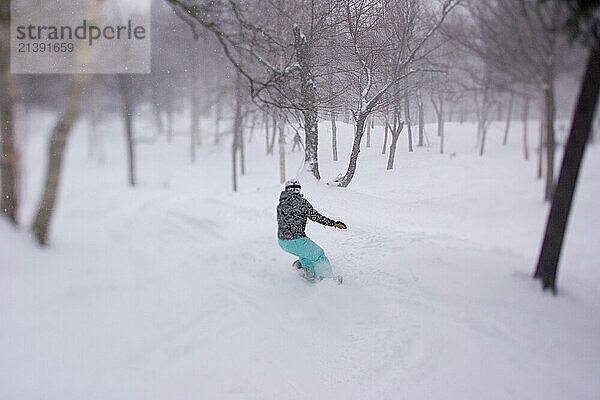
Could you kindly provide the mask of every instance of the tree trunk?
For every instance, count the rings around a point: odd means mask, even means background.
[[[392,129],[390,129],[392,136],[392,141],[390,147],[387,166],[387,170],[392,170],[393,168],[394,162],[397,143],[399,137],[404,125],[401,119],[399,110],[396,110],[394,117],[394,121]]]
[[[279,147],[279,161],[280,179],[280,183],[284,183],[286,179],[285,162],[285,143],[286,145],[285,136],[285,125],[283,117],[279,124],[279,141],[278,139]]]
[[[504,135],[503,141],[503,145],[507,145],[509,133],[509,129],[511,121],[513,108],[514,97],[514,93],[511,92],[510,95],[508,105],[507,116]]]
[[[389,122],[387,113],[387,109],[384,116],[384,125],[385,123],[384,132],[384,140],[381,154],[385,154],[387,145],[389,130]]]
[[[371,130],[373,117],[372,115],[368,117],[366,125],[366,147],[369,148],[371,147]]]
[[[538,157],[537,172],[537,179],[541,179],[543,172],[543,158],[544,148],[546,129],[546,119],[545,115],[546,111],[545,106],[543,101],[542,103],[539,134],[539,144],[537,150]]]
[[[270,142],[269,137],[269,117],[268,113],[264,112],[263,113],[263,123],[265,130],[265,154],[269,154],[269,146]]]
[[[393,168],[394,162],[397,143],[399,136],[400,135],[392,135],[392,139],[390,147],[387,165],[387,170],[392,170]]]
[[[232,175],[233,191],[237,192],[238,188],[237,165],[237,158],[239,147],[240,136],[242,128],[243,119],[242,112],[242,98],[241,75],[238,71],[237,73],[235,92],[235,101],[234,124],[233,128],[232,151]]]
[[[444,129],[444,102],[443,98],[440,97],[439,111],[437,114],[438,129],[437,130],[438,137],[442,138],[443,137]],[[441,153],[443,153],[443,140],[442,142]]]
[[[550,79],[546,89],[544,91],[545,114],[546,120],[545,124],[546,140],[546,162],[547,160],[546,171],[545,200],[549,202],[552,198],[554,187],[554,163],[555,143],[554,120],[555,111],[554,96],[554,83],[552,79]]]
[[[334,111],[332,111],[331,114],[332,137],[332,143],[333,161],[338,161],[337,140],[337,130],[336,115]]]
[[[480,145],[479,156],[483,156],[485,148],[485,145],[487,133],[487,129],[483,126],[481,128],[480,134],[481,132]]]
[[[405,122],[407,126],[408,144],[408,150],[409,152],[413,152],[413,141],[411,125],[410,111],[409,98],[408,96],[405,96]]]
[[[419,125],[418,142],[418,146],[421,147],[425,144],[423,142],[424,136],[424,112],[423,107],[424,109],[423,103],[420,92],[419,92],[417,97],[418,113]]]
[[[153,112],[158,134],[162,134],[164,127],[162,119],[162,106],[160,98],[160,94],[159,89],[157,84],[154,84],[152,90],[153,100],[152,104]]]
[[[278,126],[277,116],[275,112],[272,117],[272,131],[271,140],[267,153],[272,155],[274,152],[275,139],[276,139],[278,135],[277,124]]]
[[[133,79],[132,75],[120,74],[116,76],[122,102],[123,121],[125,130],[125,135],[127,147],[128,163],[128,178],[130,186],[135,186],[136,183],[135,174],[134,143],[133,126],[134,103],[133,100],[134,93],[133,84]]]
[[[581,85],[578,101],[566,146],[560,172],[547,223],[544,239],[534,277],[541,279],[544,290],[550,289],[556,294],[556,278],[559,259],[574,193],[583,156],[589,137],[595,109],[597,104],[600,87],[600,46],[596,46],[590,53],[584,78]]]
[[[529,157],[528,143],[527,139],[528,133],[528,129],[527,122],[528,124],[529,101],[530,101],[528,97],[523,98],[522,118],[523,124],[523,151],[524,159],[527,161]]]
[[[440,115],[438,118],[438,135],[440,138],[440,154],[444,154],[444,142],[445,138],[444,127],[444,120],[443,101],[440,105],[441,110]]]
[[[91,74],[73,74],[66,93],[65,106],[58,120],[51,133],[48,152],[48,163],[44,188],[37,210],[32,229],[38,243],[42,246],[47,245],[49,228],[55,205],[59,184],[62,166],[62,158],[69,134],[73,126],[80,115],[84,90],[90,79]],[[88,20],[100,21],[104,2],[90,2],[90,8],[86,14],[88,14]],[[93,62],[96,55],[94,48],[90,48],[86,51],[79,53],[76,62]],[[80,61],[79,56],[85,59]]]
[[[436,114],[437,120],[437,134],[440,139],[440,154],[444,154],[444,104],[443,95],[440,95],[439,100],[439,105],[437,105],[434,98],[432,94],[432,104],[434,108]]]
[[[249,145],[252,141],[254,135],[254,131],[256,123],[256,115],[258,115],[254,112],[253,114],[252,112],[252,116],[249,129],[248,140]]]
[[[136,185],[135,164],[134,142],[133,129],[133,106],[131,102],[126,102],[124,109],[124,118],[126,135],[128,155],[128,171],[129,183],[132,187]]]
[[[483,156],[484,153],[488,127],[488,115],[490,110],[489,99],[489,88],[486,84],[484,91],[483,102],[481,106],[478,118],[479,119],[478,124],[479,128],[478,129],[480,136],[480,148],[479,155]]]
[[[91,108],[87,116],[89,125],[88,128],[88,159],[91,161],[96,161],[100,164],[104,164],[105,156],[103,137],[102,133],[99,131],[98,126],[102,120],[102,112],[98,103],[94,103],[87,105]]]
[[[18,152],[15,145],[14,124],[15,86],[13,78],[10,72],[10,2],[3,2],[0,6],[0,94],[0,123],[1,127],[0,146],[0,170],[1,192],[0,209],[13,225],[18,225],[18,199],[17,195],[18,175]]]
[[[496,116],[496,120],[500,121],[502,119],[503,111],[503,106],[502,102],[500,102],[497,104],[497,108],[496,110],[497,114]]]
[[[302,32],[300,27],[296,25],[293,30],[294,34],[294,43],[295,55],[300,68],[301,89],[302,97],[302,112],[304,119],[305,141],[305,163],[309,172],[313,174],[316,179],[320,179],[318,163],[318,110],[316,96],[316,88],[312,70],[313,63],[311,57],[311,50],[307,38]]]
[[[70,131],[80,114],[82,94],[89,75],[73,75],[73,77],[66,94],[66,104],[60,118],[54,127],[50,137],[48,153],[48,162],[44,190],[37,209],[37,213],[32,228],[33,232],[38,242],[42,246],[47,245],[48,237],[48,232],[56,200],[61,172],[63,154]]]
[[[240,171],[241,175],[245,175],[246,173],[245,153],[245,149],[244,132],[245,131],[244,126],[243,113],[242,116],[242,121],[240,125],[240,128],[238,136],[238,143],[240,155]]]
[[[368,116],[368,114],[361,114],[358,119],[356,124],[356,128],[354,140],[349,162],[348,168],[345,174],[338,183],[338,186],[343,187],[347,187],[353,178],[356,168],[358,155],[360,151],[360,146],[364,130],[366,119]]]

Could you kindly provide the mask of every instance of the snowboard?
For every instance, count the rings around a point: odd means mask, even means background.
[[[302,266],[299,260],[297,260],[292,264],[295,269],[299,271],[300,277],[311,283],[319,282],[328,278],[317,277],[306,268]],[[335,280],[339,284],[343,284],[343,277],[340,275],[329,278]]]

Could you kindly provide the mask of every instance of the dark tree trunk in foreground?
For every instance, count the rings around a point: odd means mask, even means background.
[[[0,124],[1,128],[0,145],[0,171],[1,189],[0,212],[10,220],[12,224],[17,225],[18,200],[17,195],[18,165],[18,153],[15,146],[14,127],[14,114],[15,92],[14,81],[10,72],[10,3],[4,0],[0,5]]]
[[[541,279],[544,290],[549,289],[556,293],[556,278],[560,254],[578,176],[586,145],[590,135],[591,127],[600,89],[600,46],[596,46],[590,53],[586,69],[585,76],[581,85],[580,92],[569,135],[548,219],[543,243],[534,277]]]

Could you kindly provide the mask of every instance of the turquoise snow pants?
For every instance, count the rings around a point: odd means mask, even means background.
[[[301,237],[303,238],[284,240],[286,239],[279,239],[279,246],[285,251],[299,257],[299,260],[303,267],[305,267],[312,273],[317,276],[324,278],[332,278],[333,276],[331,265],[328,259],[325,255],[324,250],[307,237]]]

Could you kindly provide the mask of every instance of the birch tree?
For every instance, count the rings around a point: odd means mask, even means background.
[[[51,133],[48,148],[48,161],[43,193],[39,202],[32,229],[38,243],[42,246],[46,246],[48,242],[48,233],[56,202],[62,167],[62,160],[68,137],[81,112],[82,98],[84,90],[90,79],[91,74],[74,74],[71,78],[65,97],[65,104]],[[104,1],[93,2],[88,13],[88,20],[97,21],[101,19]],[[78,55],[78,63],[93,63],[96,56],[95,50],[91,47],[82,49]]]

